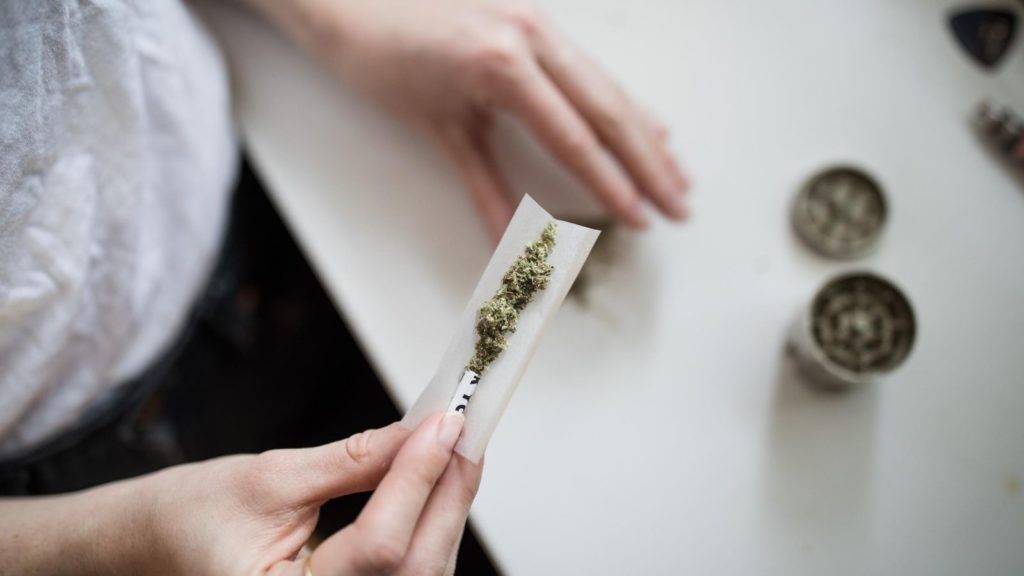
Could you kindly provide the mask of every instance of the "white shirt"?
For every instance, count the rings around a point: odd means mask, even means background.
[[[5,0],[0,3],[0,458],[32,448],[71,424],[104,394],[143,370],[175,339],[218,254],[237,163],[236,144],[231,126],[227,74],[216,47],[195,16],[178,0]]]

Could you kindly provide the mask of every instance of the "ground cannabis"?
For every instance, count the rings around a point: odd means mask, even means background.
[[[555,242],[555,225],[552,221],[544,229],[539,239],[527,244],[524,253],[517,258],[505,274],[495,295],[481,306],[476,327],[478,337],[473,356],[465,368],[481,375],[498,355],[507,348],[506,335],[515,331],[521,313],[537,292],[545,288],[549,282],[553,267],[547,260]]]

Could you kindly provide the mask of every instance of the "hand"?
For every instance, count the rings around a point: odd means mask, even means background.
[[[68,495],[0,500],[0,573],[51,574],[165,573],[206,575],[247,574],[303,576],[306,561],[316,576],[404,574],[435,575],[453,574],[456,554],[468,513],[480,482],[482,467],[452,453],[464,422],[461,413],[430,417],[412,433],[396,424],[316,448],[272,451],[254,456],[233,456],[172,468],[150,475]],[[315,528],[320,506],[329,499],[377,488],[355,522],[325,540],[308,559],[304,546]]]
[[[299,555],[315,526],[319,508],[328,499],[377,488],[356,521],[319,545],[309,562],[315,576],[375,574],[447,574],[454,571],[455,552],[483,470],[451,452],[462,428],[461,414],[431,417],[411,434],[396,424],[383,429],[365,432],[335,443],[312,449],[277,450],[254,456],[235,456],[170,469],[153,476],[153,523],[163,543],[159,567],[183,574],[265,574],[302,576],[305,558]]]
[[[681,219],[687,215],[683,194],[688,184],[666,148],[666,129],[626,96],[622,89],[534,9],[518,5],[475,0],[303,0],[299,2],[256,1],[344,80],[365,92],[401,118],[425,131],[447,151],[457,166],[494,238],[499,238],[514,209],[498,170],[486,135],[495,109],[510,111],[621,221],[637,229],[648,224],[641,200],[649,202],[670,218]]]

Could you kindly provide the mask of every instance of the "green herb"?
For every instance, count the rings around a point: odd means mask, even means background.
[[[476,327],[478,337],[474,354],[465,368],[481,375],[507,346],[506,335],[515,331],[521,312],[537,293],[548,285],[553,267],[547,260],[555,242],[555,223],[551,222],[544,229],[539,239],[527,244],[524,253],[518,257],[503,277],[501,285],[493,297],[481,306]]]

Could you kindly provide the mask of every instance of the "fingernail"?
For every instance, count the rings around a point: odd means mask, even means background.
[[[464,422],[464,416],[458,412],[451,412],[445,414],[440,423],[440,427],[438,433],[438,440],[439,444],[445,451],[450,452],[453,450],[463,428]]]

